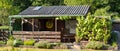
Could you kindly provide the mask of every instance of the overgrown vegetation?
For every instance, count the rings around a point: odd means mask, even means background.
[[[40,48],[47,48],[47,46],[48,42],[46,41],[40,41],[36,43],[35,42],[35,47]],[[48,48],[49,48],[49,47],[48,46]]]
[[[5,44],[5,42],[1,41],[0,40],[0,45],[3,44]]]
[[[75,40],[79,41],[83,40],[94,41],[104,41],[102,42],[107,43],[110,37],[111,29],[111,25],[112,27],[110,20],[111,18],[110,17],[106,18],[105,19],[103,15],[103,18],[99,18],[89,15],[85,18],[86,17],[78,17],[76,18],[78,22],[77,24],[76,33],[76,37],[77,39]]]
[[[64,44],[60,43],[50,43],[46,41],[40,41],[36,43],[35,44],[34,46],[38,48],[42,48],[51,49],[68,49],[68,46]]]
[[[90,49],[101,50],[101,49],[104,50],[108,49],[110,46],[110,45],[97,41],[93,41],[89,42],[86,46],[86,48]]]
[[[33,46],[35,42],[35,40],[33,39],[28,40],[24,41],[24,45]]]
[[[9,37],[9,38],[7,42],[8,47],[9,46],[13,46],[14,41],[14,37],[12,35],[10,36]]]
[[[14,40],[14,42],[13,46],[16,47],[20,47],[18,46],[23,45],[23,41],[21,39],[18,39]]]

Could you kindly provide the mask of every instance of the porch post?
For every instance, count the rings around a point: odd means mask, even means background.
[[[11,23],[12,21],[10,16],[9,20],[10,18],[9,24],[10,22],[10,31],[9,29],[10,32],[10,36],[12,33],[12,27]]]
[[[32,18],[32,31],[34,31],[34,18]]]
[[[34,32],[34,18],[32,18],[32,35],[31,33],[32,37],[33,38],[34,38],[34,34],[33,36]]]
[[[23,23],[23,18],[21,18],[22,22],[21,23],[21,29],[23,32],[23,25],[24,21]]]
[[[57,31],[57,19],[55,19],[55,31]]]

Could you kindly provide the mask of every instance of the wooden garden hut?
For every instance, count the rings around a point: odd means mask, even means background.
[[[19,13],[20,14],[16,15],[9,16],[10,20],[10,26],[14,27],[13,28],[13,30],[11,30],[13,35],[14,35],[15,38],[20,38],[26,40],[24,39],[28,39],[32,38],[38,40],[44,40],[56,42],[56,41],[59,42],[74,42],[75,40],[74,35],[76,34],[75,31],[77,21],[74,19],[66,20],[68,21],[63,20],[59,20],[56,18],[60,17],[58,18],[65,17],[71,17],[75,18],[77,16],[86,16],[86,15],[88,12],[90,6],[85,5],[82,5],[78,6],[32,6]]]

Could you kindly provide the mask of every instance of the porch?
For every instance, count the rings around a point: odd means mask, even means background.
[[[13,22],[15,23],[12,23],[13,29],[12,33],[15,38],[18,39],[26,40],[29,39],[34,39],[38,41],[42,40],[42,41],[57,42],[74,42],[75,40],[74,36],[76,35],[74,34],[70,34],[66,28],[65,29],[66,24],[65,26],[65,21],[63,20],[57,20],[53,17],[49,18],[48,17],[46,18],[27,18],[17,19],[13,18],[12,20],[15,20]],[[50,22],[49,23],[49,24],[46,23]],[[15,26],[18,25],[20,26]]]
[[[34,39],[38,41],[43,41],[56,42],[74,42],[74,35],[68,35],[70,34],[62,35],[60,31],[32,31],[34,32],[30,31],[13,31],[13,34],[14,38],[25,40],[30,39]]]

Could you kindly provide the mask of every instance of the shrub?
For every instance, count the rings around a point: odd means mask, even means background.
[[[105,43],[108,43],[108,41],[110,37],[111,30],[112,22],[110,21],[111,19],[109,16],[108,19],[104,18],[98,19],[98,18],[93,16],[90,14],[89,13],[87,17],[78,17],[76,18],[78,23],[77,22],[76,33],[76,40],[77,42],[83,40],[97,41],[101,41]]]
[[[8,40],[7,43],[8,46],[13,46],[14,41],[14,37],[11,35],[10,35]]]
[[[50,43],[46,41],[40,41],[36,43],[35,42],[35,47],[40,48],[46,48],[49,49],[54,47],[52,46],[56,46],[55,45],[54,43]]]
[[[61,44],[60,47],[62,49],[68,49],[68,46],[64,44]]]
[[[13,43],[14,47],[18,47],[19,45],[23,45],[23,41],[21,39],[18,39],[14,40],[14,45]]]
[[[35,40],[32,39],[24,41],[24,45],[33,46],[35,42]]]
[[[53,47],[53,44],[49,43],[47,43],[46,46],[47,49],[49,49]]]
[[[8,46],[13,46],[13,44],[14,40],[8,40],[7,43]]]
[[[86,46],[86,48],[90,49],[94,49],[99,50],[108,49],[109,47],[109,45],[101,42],[96,41],[93,41],[89,42]]]
[[[1,41],[0,40],[0,44],[5,44],[5,42]]]
[[[41,41],[42,42],[39,42],[35,43],[35,47],[40,48],[46,48],[46,43],[45,43]]]
[[[14,38],[11,34],[9,37],[9,40],[14,40]]]
[[[53,47],[55,49],[68,49],[68,46],[64,44],[61,44],[59,47],[58,45]]]

